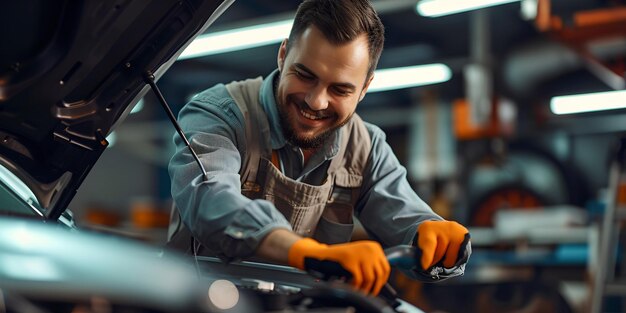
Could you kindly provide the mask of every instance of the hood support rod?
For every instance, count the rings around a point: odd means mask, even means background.
[[[178,133],[190,151],[199,166],[201,171],[203,175],[203,181],[207,181],[208,179],[207,173],[203,165],[198,156],[192,147],[186,136],[177,121],[175,116],[166,101],[155,82],[155,77],[152,72],[148,71],[144,74],[144,81],[150,86],[152,90],[155,94],[159,102],[162,106],[166,112],[170,120]]]

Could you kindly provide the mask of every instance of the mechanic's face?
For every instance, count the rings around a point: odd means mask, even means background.
[[[355,110],[358,103],[364,96],[373,76],[367,79],[369,64],[368,42],[365,33],[351,42],[339,45],[331,44],[316,27],[311,26],[293,43],[288,54],[286,50],[287,39],[283,41],[278,54],[278,64],[280,72],[280,78],[276,92],[276,98],[285,136],[291,143],[304,149],[318,148],[333,131],[348,122]]]

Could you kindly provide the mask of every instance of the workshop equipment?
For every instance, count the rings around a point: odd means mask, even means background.
[[[617,153],[611,163],[609,175],[609,183],[607,197],[607,201],[601,228],[599,243],[598,260],[596,265],[591,306],[591,313],[598,313],[602,311],[605,296],[619,296],[626,297],[626,279],[616,279],[615,275],[615,271],[617,256],[617,246],[622,223],[626,218],[626,201],[624,201],[626,196],[626,138],[621,138]]]

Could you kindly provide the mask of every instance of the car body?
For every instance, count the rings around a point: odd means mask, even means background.
[[[57,0],[47,1],[1,2],[0,7],[0,35],[4,43],[0,53],[0,312],[74,312],[78,311],[133,312],[206,312],[211,310],[206,300],[206,289],[198,285],[197,273],[181,256],[161,254],[161,250],[138,243],[77,229],[67,207],[79,187],[108,144],[105,138],[129,113],[132,108],[150,89],[144,81],[147,73],[160,77],[189,43],[209,26],[233,1],[202,0],[106,1]]]
[[[0,54],[0,312],[257,312],[314,308],[331,308],[336,311],[393,312],[393,308],[380,299],[362,295],[339,283],[327,284],[295,269],[282,266],[247,262],[229,266],[214,258],[190,258],[111,235],[99,234],[77,228],[67,207],[81,184],[108,144],[106,138],[126,117],[134,106],[176,59],[187,45],[231,5],[235,0],[171,0],[135,1],[58,0],[54,1],[9,1],[0,3],[0,20],[3,48]],[[220,304],[225,293],[237,299],[226,307]]]

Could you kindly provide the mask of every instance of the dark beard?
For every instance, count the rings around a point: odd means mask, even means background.
[[[290,122],[290,118],[283,105],[277,103],[278,112],[281,120],[281,125],[283,134],[288,142],[293,145],[305,150],[312,149],[316,149],[322,146],[322,145],[335,131],[343,126],[348,123],[353,116],[354,112],[347,118],[339,124],[334,126],[318,135],[312,138],[304,138],[298,137],[295,130]]]

